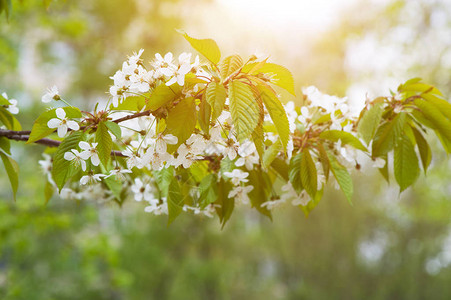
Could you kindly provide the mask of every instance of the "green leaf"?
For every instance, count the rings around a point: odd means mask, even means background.
[[[2,160],[10,182],[13,194],[14,202],[16,199],[16,194],[18,189],[18,185],[19,181],[18,182],[19,167],[16,161],[4,153],[4,152],[0,151],[0,155]]]
[[[317,190],[317,170],[314,162],[308,149],[304,149],[301,156],[300,165],[300,178],[303,186],[306,191],[312,199],[315,197]]]
[[[21,126],[18,120],[5,108],[0,106],[0,122],[2,122],[9,130],[13,130],[18,131],[16,130],[21,130]]]
[[[443,136],[445,138],[451,141],[451,121],[447,119],[437,107],[431,103],[421,99],[415,99],[414,104],[419,108],[422,113],[435,127]]]
[[[271,165],[274,160],[278,155],[282,149],[282,145],[279,139],[276,142],[266,149],[266,150],[263,155],[263,160],[262,158],[263,165],[266,169]]]
[[[415,128],[412,128],[415,138],[416,142],[419,152],[423,167],[425,174],[431,162],[432,158],[432,152],[430,147],[428,143],[421,133],[420,131]]]
[[[310,213],[319,203],[322,197],[324,189],[320,189],[322,190],[317,191],[316,196],[310,199],[312,200],[308,202],[306,206],[302,205],[299,206],[304,213],[306,217],[308,217]]]
[[[121,130],[120,126],[116,123],[111,121],[107,121],[103,123],[105,124],[105,125],[109,130],[117,139],[117,140],[121,140]]]
[[[216,64],[220,61],[221,55],[220,50],[215,41],[211,39],[198,39],[190,37],[189,35],[182,31],[179,31],[190,44],[195,49],[200,53],[206,58],[214,64]]]
[[[229,219],[232,214],[234,207],[235,202],[234,198],[228,198],[228,194],[233,187],[231,183],[221,178],[217,184],[218,192],[218,198],[215,203],[217,204],[216,211],[218,215],[223,228]]]
[[[101,121],[97,126],[96,135],[95,141],[98,143],[97,148],[97,150],[100,160],[106,168],[110,159],[110,158],[113,145],[113,142],[105,122]]]
[[[137,96],[128,96],[127,98],[123,99],[121,103],[119,103],[117,107],[114,107],[112,103],[110,106],[110,110],[125,110],[137,112],[141,111],[146,105],[147,97],[150,97],[151,93],[144,93],[145,96],[141,96],[135,95]]]
[[[288,69],[282,66],[272,63],[265,63],[262,67],[258,69],[258,72],[267,74],[271,78],[270,82],[286,90],[295,96],[294,85],[294,81],[293,77],[291,73]],[[252,69],[253,65],[258,63],[253,63],[255,64],[250,64],[246,65],[247,69]]]
[[[304,153],[299,153],[291,158],[289,168],[289,179],[294,189],[299,193],[304,189],[301,178],[301,162],[303,154]]]
[[[1,15],[2,11],[5,11],[6,17],[6,18],[8,21],[11,14],[12,7],[11,0],[0,0],[0,13]]]
[[[272,92],[269,88],[259,84],[258,89],[261,97],[265,106],[268,111],[271,118],[275,126],[283,146],[285,150],[289,139],[290,132],[288,119],[284,108],[278,97]]]
[[[55,187],[48,181],[47,180],[44,188],[45,204],[45,205],[49,202],[52,197],[54,193]]]
[[[319,137],[323,139],[329,140],[334,142],[338,142],[338,140],[341,140],[342,144],[345,145],[349,145],[359,150],[363,151],[367,151],[366,147],[360,142],[360,140],[348,132],[337,130],[328,130],[320,133]]]
[[[153,171],[153,173],[154,177],[159,189],[160,193],[160,197],[168,197],[167,192],[170,184],[174,177],[174,168],[172,165],[171,167],[165,168],[159,171]]]
[[[227,96],[227,92],[225,88],[222,84],[216,82],[212,82],[207,86],[206,93],[206,99],[208,103],[209,103],[213,110],[212,115],[212,119],[214,120],[219,117],[224,108],[224,106]]]
[[[0,93],[0,105],[4,106],[2,105],[4,105],[8,106],[12,104]],[[1,0],[0,1],[1,3]]]
[[[26,144],[32,143],[45,137],[51,134],[55,131],[55,128],[49,128],[47,124],[50,119],[56,118],[56,108],[43,112],[38,118],[37,118],[33,125],[30,136]],[[63,109],[66,113],[66,118],[81,118],[82,116],[81,112],[78,108],[72,107],[64,107]]]
[[[239,55],[233,55],[227,57],[220,63],[219,67],[220,75],[222,80],[226,80],[228,76],[230,76],[231,75],[242,67],[244,63],[242,59]]]
[[[204,133],[208,134],[209,132],[210,123],[211,111],[211,107],[209,103],[208,103],[206,99],[205,92],[199,105],[198,118],[199,125],[203,131]]]
[[[231,81],[229,85],[230,112],[238,140],[242,141],[249,138],[259,123],[261,112],[255,99],[251,89],[247,84],[239,81]]]
[[[382,156],[386,154],[393,149],[396,140],[402,133],[406,119],[405,113],[399,113],[394,119],[383,124],[377,129],[373,142],[372,147],[372,158]]]
[[[367,111],[363,115],[358,124],[358,129],[357,127],[358,132],[364,141],[365,141],[368,145],[373,138],[380,123],[382,117],[383,109],[383,103],[376,103]]]
[[[428,102],[432,104],[438,109],[439,109],[442,114],[449,120],[451,120],[451,105],[449,102],[442,98],[438,96],[427,93],[422,95],[422,98],[426,100]]]
[[[289,177],[288,173],[289,167],[286,162],[285,160],[276,157],[273,161],[271,165],[272,168],[286,181],[290,180],[289,179]]]
[[[350,204],[352,204],[353,186],[352,178],[351,177],[347,170],[344,166],[340,164],[334,155],[328,153],[329,160],[332,173],[337,181],[341,189],[345,195]]]
[[[328,156],[323,144],[322,143],[318,143],[317,146],[319,157],[319,159],[322,165],[324,176],[325,174],[326,180],[326,181],[328,180],[330,171],[330,164]]]
[[[166,120],[166,125],[167,123],[165,134],[171,134],[177,137],[178,141],[177,145],[168,145],[168,152],[170,153],[176,150],[180,144],[184,143],[191,135],[194,131],[197,119],[196,110],[196,106],[193,98],[191,97],[183,100],[170,110],[168,116]]]
[[[440,91],[438,89],[431,85],[423,83],[418,82],[413,81],[409,82],[409,81],[404,84],[399,86],[398,89],[399,92],[405,92],[424,93],[428,93],[435,94],[440,96],[442,95]]]
[[[390,182],[389,171],[389,166],[388,168],[389,161],[388,163],[387,155],[384,155],[380,158],[383,158],[385,160],[385,164],[384,167],[378,169],[381,174],[387,182],[388,183]]]
[[[254,143],[256,147],[257,152],[261,161],[262,157],[263,159],[265,149],[264,148],[264,137],[263,124],[261,123],[257,125],[257,126],[255,129],[252,134],[252,140]]]
[[[414,183],[417,178],[419,174],[419,170],[418,159],[413,146],[410,140],[407,136],[403,135],[399,139],[395,146],[394,151],[394,172],[395,178],[397,182],[400,187],[400,192],[404,191],[408,187]]]
[[[199,187],[200,197],[199,199],[200,205],[202,209],[206,207],[208,205],[216,201],[218,197],[217,179],[217,175],[213,173],[210,173],[201,180]]]
[[[169,185],[167,194],[168,212],[168,225],[169,225],[176,219],[178,215],[182,212],[184,204],[184,198],[182,194],[180,184],[174,176]]]
[[[265,201],[267,201],[272,190],[272,184],[267,174],[260,170],[253,170],[249,172],[249,184],[253,186],[253,190],[248,193],[249,198],[251,202],[252,207],[254,207],[258,211],[264,215],[272,219],[271,211],[266,208],[261,206]]]
[[[2,136],[1,138],[0,136],[0,149],[1,149],[8,154],[11,155],[10,148],[10,140],[7,138]]]
[[[121,196],[123,189],[122,183],[121,181],[116,179],[115,176],[111,176],[107,178],[102,179],[104,180],[103,181],[116,199],[120,202],[122,202],[122,198]]]
[[[171,86],[167,86],[163,84],[161,84],[154,89],[148,99],[146,99],[146,108],[152,111],[154,111],[174,100],[180,96],[180,88],[177,83]]]
[[[63,187],[68,180],[79,170],[73,166],[70,161],[64,159],[64,153],[71,151],[71,149],[77,149],[79,143],[82,139],[83,135],[83,131],[75,131],[77,132],[72,132],[69,136],[65,138],[59,146],[53,158],[53,162],[52,175],[53,179],[57,186],[60,192]]]

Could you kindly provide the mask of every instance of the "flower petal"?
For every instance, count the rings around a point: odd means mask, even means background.
[[[47,123],[47,126],[50,128],[56,128],[61,124],[61,120],[56,118],[52,118],[54,119],[50,119]]]
[[[57,130],[58,134],[59,137],[62,138],[66,135],[68,129],[66,124],[61,124],[58,128]]]
[[[63,108],[57,108],[56,111],[56,116],[60,119],[64,119],[66,117],[66,113]]]

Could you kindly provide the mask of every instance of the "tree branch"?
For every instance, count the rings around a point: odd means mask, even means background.
[[[44,145],[50,147],[58,147],[61,143],[61,141],[54,140],[46,138],[44,138],[34,142],[34,143]],[[26,141],[30,138],[29,137],[28,135],[8,135],[2,134],[5,130],[0,130],[0,136],[4,136],[7,138],[11,140],[22,141]],[[121,151],[113,150],[112,152],[111,150],[111,155],[115,156],[124,157],[126,156],[121,153]],[[6,130],[7,131],[13,132],[15,131]]]

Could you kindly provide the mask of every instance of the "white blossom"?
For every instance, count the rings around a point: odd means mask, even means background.
[[[65,152],[64,156],[64,160],[65,159],[69,161],[73,161],[76,165],[80,165],[83,171],[87,170],[86,169],[86,164],[85,160],[89,158],[90,157],[86,154],[88,153],[79,153],[79,151],[75,149],[71,149],[71,151],[69,152]]]
[[[87,185],[85,184],[91,183],[100,182],[102,177],[103,177],[107,176],[103,174],[89,174],[81,177],[80,182],[83,185]]]
[[[80,128],[77,122],[70,120],[66,117],[66,113],[63,108],[57,108],[56,110],[56,114],[57,118],[50,119],[47,124],[48,127],[52,129],[57,127],[58,136],[62,138],[67,134],[68,129],[77,130]]]
[[[246,205],[250,203],[250,199],[249,198],[248,193],[252,191],[255,188],[251,185],[247,185],[249,186],[238,186],[234,187],[230,192],[229,191],[228,198],[234,198],[241,203]]]
[[[240,169],[235,169],[231,172],[224,172],[223,175],[231,179],[231,181],[234,185],[238,185],[242,182],[248,182],[248,179],[246,179],[249,175],[249,173],[241,171]]]
[[[100,161],[96,147],[97,147],[98,143],[94,143],[90,144],[88,142],[82,141],[80,142],[79,143],[79,147],[84,151],[79,154],[83,157],[86,157],[86,159],[90,158],[91,159],[91,163],[95,166],[98,166],[100,163]]]
[[[135,178],[135,182],[131,187],[131,189],[134,194],[134,199],[139,202],[143,200],[148,201],[152,201],[150,200],[154,199],[150,184],[144,184],[139,178]]]

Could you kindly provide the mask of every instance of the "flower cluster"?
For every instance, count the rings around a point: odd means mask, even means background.
[[[121,131],[120,159],[116,158],[112,164],[101,164],[96,136],[89,129],[78,147],[64,153],[64,159],[71,162],[73,168],[80,170],[77,187],[73,189],[66,187],[61,192],[64,197],[75,199],[87,198],[110,199],[118,196],[109,191],[112,177],[122,188],[128,187],[135,201],[147,203],[145,211],[156,215],[169,214],[168,195],[162,188],[165,176],[182,180],[179,184],[188,200],[181,206],[181,210],[210,217],[224,207],[213,200],[205,200],[209,195],[202,186],[206,176],[201,177],[189,170],[203,168],[216,176],[209,179],[208,187],[214,190],[216,185],[227,186],[226,197],[244,205],[252,205],[268,211],[286,202],[305,208],[311,201],[311,195],[304,189],[298,190],[287,179],[278,186],[270,187],[273,191],[270,199],[261,199],[257,204],[250,196],[260,188],[254,172],[265,172],[269,166],[262,163],[266,158],[257,149],[255,141],[252,137],[239,141],[230,110],[230,99],[226,97],[223,109],[217,118],[210,121],[207,132],[196,129],[187,137],[182,139],[166,129],[164,110],[158,110],[131,118],[126,118],[119,124]],[[114,82],[109,91],[111,103],[106,110],[107,119],[95,119],[96,113],[91,114],[93,120],[83,119],[84,128],[95,128],[98,124],[114,117],[123,118],[137,112],[124,113],[114,109],[129,98],[138,96],[146,98],[160,85],[180,91],[181,99],[197,96],[196,111],[200,111],[200,94],[205,93],[207,86],[219,74],[200,63],[198,55],[192,63],[192,54],[182,52],[176,60],[170,52],[163,56],[157,53],[149,68],[145,68],[141,51],[132,55],[111,78]],[[278,132],[272,129],[263,132],[264,152],[274,147],[277,151],[272,156],[287,165],[307,147],[311,148],[310,154],[314,165],[316,190],[321,191],[326,183],[326,173],[319,151],[315,149],[323,131],[339,131],[356,137],[355,122],[358,116],[351,111],[346,99],[324,94],[314,87],[308,87],[303,90],[305,105],[297,108],[292,101],[284,105],[290,132],[290,136],[284,148],[276,148],[280,143]],[[334,141],[324,141],[333,152],[339,163],[349,169],[355,168],[357,164],[357,150],[345,141],[338,139]],[[48,128],[57,128],[58,136],[64,137],[69,130],[80,130],[79,123],[67,118],[63,108],[57,108],[56,117],[48,121]],[[44,96],[41,101],[62,100],[54,86]],[[271,115],[264,110],[263,126],[271,125]],[[42,161],[41,165],[49,175],[48,164]],[[145,112],[148,104],[146,99],[140,112]]]

